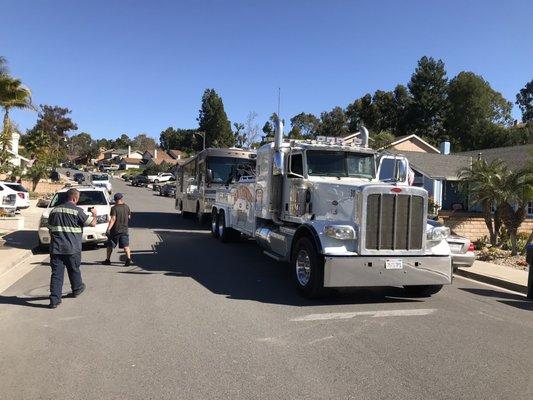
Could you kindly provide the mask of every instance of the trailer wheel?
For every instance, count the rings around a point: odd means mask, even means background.
[[[428,297],[439,292],[443,287],[443,285],[420,285],[418,286],[404,286],[404,288],[409,295],[415,297]]]
[[[324,264],[322,257],[318,254],[312,241],[308,237],[303,237],[298,240],[295,246],[292,259],[293,273],[293,278],[297,288],[302,295],[308,298],[315,298],[320,296],[323,292],[323,286]]]
[[[211,233],[214,238],[218,238],[219,234],[218,223],[218,211],[215,209],[213,209],[211,215]]]

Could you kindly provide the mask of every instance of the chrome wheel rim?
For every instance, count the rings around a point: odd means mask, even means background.
[[[212,218],[211,227],[213,235],[217,233],[217,221],[216,214],[214,214]]]
[[[225,229],[224,222],[224,217],[223,215],[219,215],[218,228],[218,232],[219,236],[223,236],[224,230]]]
[[[303,249],[298,252],[296,263],[296,274],[298,282],[302,286],[306,286],[309,282],[311,275],[311,263],[310,258],[307,252]]]

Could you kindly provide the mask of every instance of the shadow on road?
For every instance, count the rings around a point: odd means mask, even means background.
[[[309,300],[300,296],[293,285],[289,265],[276,262],[264,256],[253,241],[243,239],[238,242],[224,244],[212,238],[208,232],[154,230],[160,240],[153,245],[154,253],[143,251],[137,253],[133,251],[134,264],[141,270],[120,271],[129,274],[141,274],[161,272],[168,276],[192,278],[212,292],[232,299],[257,301],[267,303],[301,306],[354,303],[414,302],[419,300],[405,298],[405,293],[401,288],[362,289],[334,292],[328,297],[317,300]]]
[[[209,225],[199,225],[195,220],[182,218],[181,215],[176,212],[132,212],[132,216],[129,224],[130,228],[166,229],[175,229],[197,231],[201,231],[207,229]]]
[[[0,304],[7,304],[24,306],[38,308],[48,308],[48,304],[39,304],[31,303],[34,301],[38,301],[49,300],[49,297],[40,296],[38,297],[28,297],[6,296],[0,296]]]
[[[520,309],[529,310],[533,311],[533,301],[528,301],[525,296],[518,295],[502,291],[497,291],[492,289],[472,288],[458,288],[461,290],[474,294],[481,296],[496,298],[498,302],[504,304],[515,307]]]
[[[36,230],[20,230],[4,235],[3,238],[6,241],[5,246],[16,248],[25,249],[33,249],[38,243],[38,236]]]

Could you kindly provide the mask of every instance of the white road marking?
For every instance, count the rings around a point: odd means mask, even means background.
[[[329,336],[325,337],[313,340],[307,343],[309,344],[307,345],[314,344],[327,340],[333,339],[335,337],[333,336]]]
[[[360,316],[369,316],[374,318],[387,317],[419,316],[433,314],[437,309],[404,309],[402,310],[389,310],[367,311],[337,313],[311,314],[291,319],[293,322],[316,321],[346,319],[354,318]]]

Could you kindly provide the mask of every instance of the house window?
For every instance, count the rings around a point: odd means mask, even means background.
[[[533,217],[533,201],[529,201],[531,202],[528,202],[527,207],[527,212],[528,216],[529,216]]]

